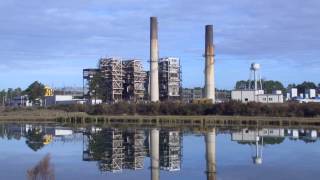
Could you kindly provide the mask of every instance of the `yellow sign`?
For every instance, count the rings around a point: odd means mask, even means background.
[[[43,94],[47,97],[48,96],[53,96],[54,92],[55,91],[51,88],[47,86],[45,88],[45,94]]]

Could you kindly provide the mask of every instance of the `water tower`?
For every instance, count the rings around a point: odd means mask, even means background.
[[[262,82],[261,78],[260,69],[261,68],[260,64],[254,63],[252,63],[250,67],[250,72],[249,83],[249,87],[248,87],[251,91],[252,89],[252,81],[254,84],[254,89],[255,91],[262,90]],[[259,81],[259,85],[258,87],[258,83]]]
[[[259,165],[262,164],[262,155],[263,141],[263,137],[261,137],[261,144],[259,144],[260,138],[260,136],[256,136],[256,143],[255,141],[256,145],[255,143],[256,150],[255,148],[255,154],[252,158],[253,162],[255,165]]]

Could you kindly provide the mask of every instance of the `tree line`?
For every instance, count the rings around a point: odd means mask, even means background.
[[[299,94],[301,93],[305,94],[306,93],[305,90],[310,89],[316,89],[320,94],[320,82],[317,86],[314,82],[305,81],[300,84],[288,84],[288,86],[286,88],[280,81],[266,80],[262,80],[260,85],[260,82],[258,82],[258,86],[259,88],[262,83],[262,86],[266,93],[272,93],[273,90],[281,90],[284,94],[288,92],[291,88],[297,88]],[[249,89],[249,88],[253,89],[254,87],[254,82],[252,81],[247,80],[236,81],[235,89]]]
[[[25,89],[23,91],[21,88],[17,88],[13,89],[14,88],[9,88],[6,90],[4,90],[0,91],[0,104],[2,105],[6,105],[10,104],[15,97],[26,95],[29,99],[29,101],[34,102],[38,99],[40,99],[44,97],[45,89],[45,85],[39,82],[40,81],[36,81],[32,83]]]
[[[126,103],[124,102],[112,104],[88,105],[62,105],[51,107],[49,109],[56,109],[71,112],[85,112],[91,115],[187,115],[217,115],[240,116],[257,116],[280,117],[316,117],[320,116],[320,103],[306,103],[302,104],[298,103],[271,104],[267,104],[252,102],[246,104],[238,101],[232,101],[228,102],[215,104],[195,104],[175,102],[147,103]]]

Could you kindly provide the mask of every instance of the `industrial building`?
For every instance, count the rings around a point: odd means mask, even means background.
[[[123,71],[124,75],[123,80],[124,78],[123,91],[123,98],[126,100],[130,101],[134,101],[134,102],[143,100],[145,95],[145,89],[146,73],[143,69],[143,66],[140,60],[132,59],[134,60],[127,60],[122,62],[123,66]]]
[[[200,99],[204,98],[204,89],[200,87],[197,87],[193,88],[183,88],[182,91],[182,101],[186,103],[190,103],[191,102],[194,100]]]
[[[246,89],[237,89],[232,91],[231,94],[231,99],[234,100],[240,101],[244,103],[252,102],[271,103],[282,103],[284,102],[284,98],[282,92],[279,90],[275,90],[273,94],[265,94],[262,85],[260,71],[260,64],[252,63],[250,68],[251,74],[248,82],[249,82]],[[251,82],[255,83],[253,88],[252,88]],[[252,78],[253,75],[253,80]]]
[[[123,60],[120,58],[101,58],[99,61],[99,69],[83,69],[83,86],[84,96],[87,100],[91,101],[96,98],[95,95],[94,89],[90,88],[92,81],[99,78],[100,84],[99,85],[103,87],[103,101],[111,103],[125,100],[126,101],[132,101],[136,102],[144,99],[145,93],[145,87],[146,73],[143,69],[143,66],[140,60],[134,59],[127,60]]]
[[[101,74],[103,77],[105,81],[106,89],[106,101],[109,102],[117,102],[122,100],[122,96],[124,88],[123,85],[124,82],[123,77],[124,75],[122,65],[122,60],[118,58],[101,58],[99,62],[99,67]]]
[[[289,101],[296,101],[300,103],[320,103],[320,95],[319,93],[317,97],[316,90],[317,89],[306,89],[304,92],[306,93],[300,93],[298,96],[298,89],[296,88],[292,88],[288,90],[287,96],[286,100]]]
[[[164,58],[160,58],[159,63],[159,86],[160,100],[180,100],[181,82],[182,82],[181,75],[181,69],[180,60],[179,58],[171,57],[166,57]]]

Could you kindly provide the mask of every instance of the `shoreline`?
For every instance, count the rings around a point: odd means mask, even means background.
[[[44,109],[42,110],[22,110],[6,112],[0,112],[0,121],[5,121],[16,120],[18,121],[29,120],[50,121],[60,119],[64,119],[73,118],[77,119],[81,118],[99,119],[103,118],[106,119],[149,119],[159,119],[168,120],[172,119],[179,120],[185,119],[194,120],[236,120],[257,121],[255,120],[262,121],[276,121],[278,120],[310,122],[320,122],[320,117],[282,117],[260,116],[244,116],[236,115],[232,116],[224,115],[168,115],[125,115],[127,114],[121,115],[90,115],[84,112],[67,112],[59,110],[48,110]]]

